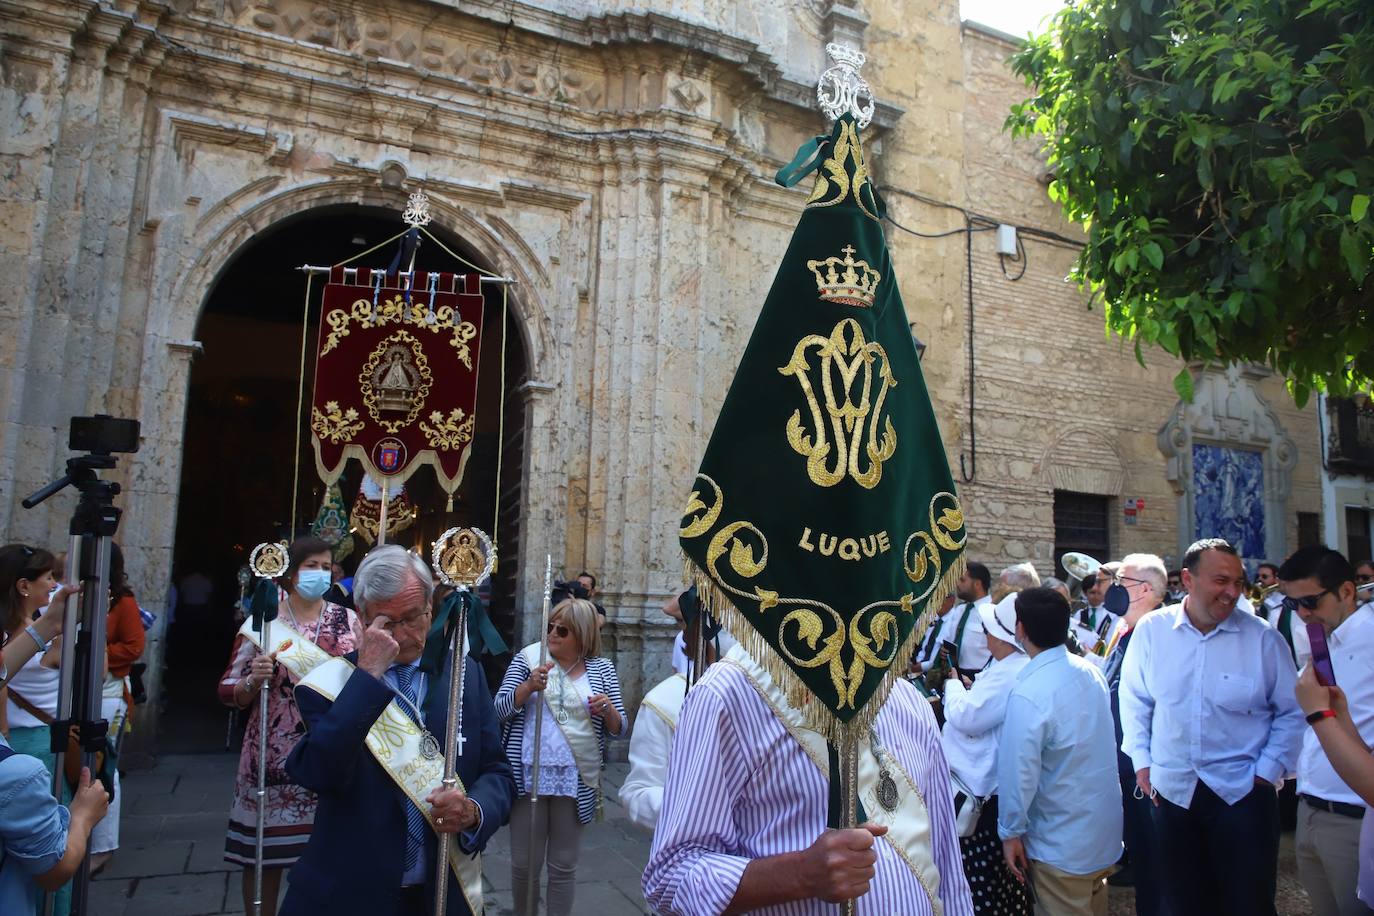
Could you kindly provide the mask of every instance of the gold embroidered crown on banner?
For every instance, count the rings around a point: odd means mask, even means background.
[[[815,276],[819,295],[823,300],[870,309],[874,304],[881,274],[863,260],[854,261],[855,248],[847,244],[842,250],[844,257],[832,256],[823,260],[808,260],[807,265]]]

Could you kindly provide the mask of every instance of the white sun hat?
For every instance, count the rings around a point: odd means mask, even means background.
[[[1015,600],[1018,593],[1011,593],[995,605],[985,604],[979,609],[985,631],[995,637],[1012,645],[1021,650],[1015,635],[1016,616],[1015,609]]]

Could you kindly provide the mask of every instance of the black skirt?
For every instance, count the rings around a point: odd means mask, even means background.
[[[969,837],[959,839],[965,874],[971,890],[975,916],[1030,916],[1032,909],[1025,889],[1005,865],[1002,843],[997,832],[997,797],[992,795],[984,804],[975,832]]]

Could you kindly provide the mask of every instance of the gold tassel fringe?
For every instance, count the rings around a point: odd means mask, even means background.
[[[916,624],[898,649],[873,696],[848,722],[841,720],[826,706],[816,700],[811,690],[734,604],[713,578],[684,553],[684,579],[695,586],[703,609],[717,619],[752,658],[767,671],[794,709],[801,711],[806,727],[822,735],[828,742],[844,745],[866,734],[886,700],[895,681],[906,673],[906,661],[935,618],[935,611],[953,591],[956,582],[965,572],[966,560],[962,552],[945,571],[929,596]]]

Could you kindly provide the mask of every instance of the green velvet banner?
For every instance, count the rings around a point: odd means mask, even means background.
[[[868,726],[929,618],[924,609],[941,601],[963,569],[964,520],[898,288],[854,121],[844,115],[821,150],[816,184],[786,252],[725,400],[683,514],[680,534],[690,573],[707,607],[775,678],[812,726],[833,739],[845,725]]]

